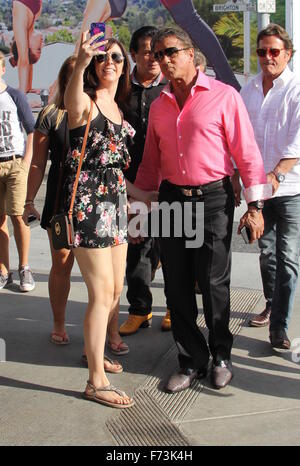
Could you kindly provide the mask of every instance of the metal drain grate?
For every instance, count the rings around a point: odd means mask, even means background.
[[[118,444],[124,446],[128,445],[135,446],[180,445],[185,446],[189,444],[173,421],[179,422],[192,407],[203,389],[203,385],[200,380],[195,380],[190,389],[171,395],[163,392],[163,385],[168,378],[177,368],[177,348],[174,344],[160,361],[152,376],[148,377],[145,381],[135,392],[135,407],[122,411],[117,418],[107,421],[107,427]],[[231,289],[231,312],[230,329],[234,336],[238,334],[253,309],[262,296],[262,292],[258,290],[236,289]],[[197,322],[207,339],[208,334],[203,313],[198,318]]]
[[[170,420],[167,415],[153,397],[146,391],[139,389],[135,391],[135,404],[132,408],[122,411],[118,417],[111,419],[106,422],[107,427],[119,446],[189,446],[189,442],[182,434],[177,427]]]

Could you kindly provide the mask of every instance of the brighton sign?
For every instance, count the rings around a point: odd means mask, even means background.
[[[213,4],[213,12],[244,12],[255,11],[258,13],[266,13],[268,14],[276,12],[276,0],[230,0],[225,3],[221,4]]]
[[[241,12],[256,11],[257,1],[255,0],[232,0],[222,4],[214,4],[213,7],[213,11],[216,12]]]

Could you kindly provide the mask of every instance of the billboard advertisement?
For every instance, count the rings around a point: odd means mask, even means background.
[[[0,0],[0,48],[6,55],[6,81],[14,87],[18,87],[27,94],[32,107],[39,107],[46,101],[61,64],[70,55],[76,52],[81,32],[89,29],[91,22],[106,21],[109,34],[117,36],[128,50],[131,34],[138,28],[145,25],[153,25],[160,27],[177,24],[189,33],[194,42],[202,51],[220,80],[232,83],[233,74],[226,57],[233,55],[230,64],[237,70],[242,70],[243,50],[243,19],[242,14],[234,13],[235,17],[228,18],[233,22],[230,27],[240,28],[240,44],[237,36],[229,40],[225,35],[221,39],[221,45],[212,29],[219,33],[214,27],[223,15],[213,12],[213,4],[223,4],[224,0],[107,0]]]

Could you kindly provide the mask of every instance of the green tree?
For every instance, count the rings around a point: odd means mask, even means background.
[[[129,46],[131,37],[131,35],[129,31],[127,26],[123,25],[119,27],[117,31],[118,38],[123,45],[124,45],[127,50],[129,50]]]
[[[243,57],[244,41],[244,30],[243,15],[239,13],[230,13],[224,15],[214,24],[213,29],[218,36],[225,38],[230,42],[232,50],[229,56],[229,61],[234,69],[241,72],[243,71],[244,61]],[[257,69],[256,44],[257,27],[256,20],[251,22],[250,36],[251,50],[250,64],[251,72],[256,73]]]
[[[281,25],[283,27],[285,27],[285,0],[276,0],[276,12],[275,14],[271,14],[270,18],[271,22]]]
[[[74,43],[75,41],[72,35],[69,31],[65,29],[61,29],[61,30],[47,36],[45,42],[47,44],[55,42],[61,42]]]

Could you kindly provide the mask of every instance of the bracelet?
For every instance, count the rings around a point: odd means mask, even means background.
[[[34,201],[32,200],[27,200],[29,201],[25,201],[24,207],[28,205],[34,205]]]

